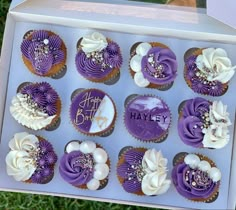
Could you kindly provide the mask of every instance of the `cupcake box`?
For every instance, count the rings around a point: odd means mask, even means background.
[[[234,137],[235,90],[236,76],[230,81],[227,93],[221,97],[201,96],[191,90],[184,81],[183,73],[184,65],[184,53],[191,47],[219,47],[225,49],[234,64],[236,64],[235,54],[236,40],[235,31],[211,19],[204,14],[200,14],[190,11],[171,10],[162,6],[153,8],[144,4],[132,3],[128,5],[121,4],[117,7],[111,4],[106,4],[106,10],[103,4],[96,3],[96,7],[91,6],[95,3],[57,1],[57,4],[42,1],[26,2],[13,9],[9,13],[1,56],[0,72],[1,84],[0,118],[1,127],[0,164],[6,166],[4,161],[8,151],[8,143],[15,133],[26,131],[32,134],[32,131],[18,124],[10,115],[9,108],[12,98],[16,93],[17,87],[24,82],[49,82],[61,97],[61,123],[54,131],[33,131],[33,134],[45,137],[53,146],[59,159],[64,155],[64,147],[68,142],[76,139],[80,141],[91,140],[102,146],[108,153],[110,160],[109,182],[105,188],[98,191],[81,190],[70,185],[63,180],[59,173],[59,165],[56,163],[54,178],[47,185],[26,184],[22,182],[16,182],[8,176],[4,166],[0,172],[0,189],[6,191],[16,191],[55,195],[85,199],[154,207],[172,208],[217,209],[215,208],[227,209],[234,208],[235,202],[233,185],[235,187],[235,159],[232,155],[236,149],[233,143]],[[172,182],[168,191],[163,195],[152,197],[141,197],[125,192],[119,182],[116,175],[116,165],[118,161],[119,151],[126,146],[160,149],[168,160],[167,169],[167,176],[171,178],[172,160],[178,152],[199,153],[205,155],[214,161],[219,169],[223,171],[218,198],[212,203],[191,202],[177,193]],[[230,141],[224,148],[215,150],[194,148],[184,144],[179,137],[177,129],[178,115],[178,106],[182,101],[199,96],[211,101],[220,100],[228,105],[228,110],[232,124],[229,129]],[[120,72],[120,78],[118,82],[112,85],[108,85],[90,82],[77,73],[75,64],[76,46],[78,39],[94,31],[98,31],[118,43],[122,52],[123,62]],[[130,47],[137,42],[160,42],[171,48],[176,55],[178,63],[177,76],[173,85],[169,90],[163,91],[153,89],[137,87],[134,82],[129,72]],[[170,109],[172,117],[167,140],[160,143],[137,141],[125,128],[123,116],[125,108],[124,101],[130,94],[149,95],[156,95],[165,101]],[[113,100],[116,106],[117,114],[113,132],[108,136],[102,137],[86,136],[76,130],[70,120],[69,113],[71,102],[71,95],[77,88],[97,88],[107,93]],[[26,68],[21,58],[20,45],[26,32],[33,29],[38,30],[42,29],[54,32],[62,38],[68,50],[67,55],[67,72],[61,79],[44,78],[31,74]],[[176,16],[181,17],[181,21],[176,20]],[[45,18],[48,14],[51,18]]]

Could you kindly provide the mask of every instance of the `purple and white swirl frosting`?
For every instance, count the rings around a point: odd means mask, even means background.
[[[200,158],[194,154],[189,154],[185,157],[184,161],[175,165],[172,171],[172,177],[173,183],[177,191],[183,196],[188,199],[196,201],[206,201],[210,198],[217,193],[219,186],[221,177],[221,173],[219,169],[211,166],[209,162],[204,160],[200,162]]]
[[[229,141],[229,133],[228,126],[231,125],[230,119],[228,117],[229,113],[226,111],[226,107],[220,100],[219,102],[215,101],[212,103],[203,98],[197,97],[197,98],[186,100],[188,101],[183,102],[183,106],[180,111],[179,115],[178,126],[178,132],[181,139],[185,144],[195,147],[200,148],[206,147],[207,148],[213,148],[218,149],[224,147]]]
[[[235,72],[236,66],[232,66],[231,60],[229,58],[225,50],[220,48],[206,48],[204,49],[197,49],[202,52],[198,55],[191,55],[185,59],[185,77],[189,85],[194,92],[206,95],[217,96],[221,96],[226,92],[228,84],[227,84],[233,76]],[[197,52],[193,52],[196,54]]]
[[[88,80],[100,80],[104,78],[112,72],[115,68],[119,69],[121,67],[123,60],[120,50],[119,45],[113,41],[107,40],[101,33],[95,32],[91,34],[84,37],[83,38],[80,44],[80,47],[76,56],[75,61],[78,72]]]
[[[27,84],[21,88],[17,95],[13,97],[12,101],[12,105],[10,107],[10,111],[13,117],[21,124],[31,129],[36,130],[42,129],[48,126],[58,114],[58,107],[60,100],[58,95],[55,90],[51,87],[49,83],[42,82],[40,83],[33,83]]]
[[[150,84],[163,85],[168,85],[173,82],[177,75],[177,62],[176,57],[173,51],[168,48],[158,47],[154,47],[148,43],[142,43],[137,46],[136,50],[136,54],[132,57],[130,61],[130,65],[131,69],[135,72],[134,80],[137,85],[141,87],[146,87]]]
[[[63,156],[60,161],[59,171],[62,178],[67,182],[77,187],[86,188],[92,190],[98,190],[101,185],[100,181],[106,179],[108,175],[109,171],[109,167],[107,163],[108,156],[105,150],[97,146],[94,142],[90,141],[78,142],[80,141],[72,141],[67,144],[65,148],[66,152]]]
[[[155,195],[159,195],[164,193],[170,188],[171,181],[167,179],[167,164],[168,160],[162,156],[161,152],[154,149],[147,150],[143,148],[130,148],[129,150],[124,152],[121,156],[123,156],[122,160],[118,163],[117,170],[117,174],[122,185],[125,191],[136,194],[141,195],[148,195],[150,196]]]
[[[53,66],[62,62],[65,60],[65,53],[62,49],[62,42],[61,38],[57,35],[53,34],[54,35],[48,35],[51,34],[47,31],[43,30],[37,30],[39,31],[34,31],[31,36],[33,37],[31,38],[24,39],[21,45],[21,51],[24,57],[28,59],[32,65],[34,69],[36,74],[43,76],[47,74]]]

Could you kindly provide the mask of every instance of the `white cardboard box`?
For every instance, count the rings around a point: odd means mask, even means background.
[[[236,44],[236,31],[229,27],[220,23],[212,18],[203,13],[197,13],[194,9],[176,10],[176,7],[152,5],[141,3],[129,3],[119,0],[109,3],[101,3],[66,1],[53,0],[49,1],[45,0],[28,0],[12,6],[8,14],[2,49],[0,67],[0,76],[1,80],[0,87],[0,128],[3,129],[3,120],[5,108],[5,101],[8,90],[7,89],[9,78],[9,72],[13,61],[11,58],[13,51],[14,35],[17,24],[49,24],[58,27],[68,27],[86,29],[91,29],[109,31],[120,33],[120,32],[133,35],[155,36],[166,37],[170,40],[179,39],[180,41],[189,40],[196,44],[195,40],[199,42],[210,42],[222,44]],[[3,187],[0,180],[0,189],[4,191],[16,191],[40,194],[45,194],[93,200],[105,201],[117,203],[124,203],[134,205],[169,208],[180,208],[180,206],[166,204],[152,203],[142,201],[138,202],[134,200],[109,199],[105,197],[100,197],[76,194],[65,194],[57,192],[43,191],[44,190],[37,191],[34,187],[26,189],[17,189],[9,187]],[[235,143],[231,145],[233,153],[231,164],[229,188],[227,192],[227,209],[234,209],[236,201],[236,178],[236,145]],[[191,208],[200,208],[195,206],[191,202]],[[234,116],[235,107],[232,114]],[[119,6],[113,3],[119,3]]]

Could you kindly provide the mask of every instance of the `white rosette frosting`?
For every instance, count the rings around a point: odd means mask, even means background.
[[[222,127],[227,127],[227,126],[231,125],[231,123],[229,117],[229,113],[227,111],[227,105],[222,105],[224,104],[220,101],[214,101],[212,105],[210,107],[209,118],[210,116],[210,121],[212,125],[211,127],[213,128]]]
[[[23,132],[21,133],[17,133],[15,134],[13,139],[10,140],[9,145],[10,149],[13,150],[18,150],[22,151],[31,152],[35,151],[37,148],[38,138],[34,135],[26,133],[28,132]]]
[[[141,186],[142,190],[142,192],[146,195],[159,195],[164,193],[169,189],[171,182],[170,180],[166,178],[167,176],[167,170],[166,168],[168,160],[165,158],[163,158],[161,151],[156,151],[155,149],[151,149],[146,151],[143,157],[142,162],[142,167],[145,174],[142,180]]]
[[[201,72],[207,76],[207,80],[210,81],[219,81],[222,83],[227,83],[233,76],[235,72],[236,66],[232,66],[231,61],[228,57],[226,51],[220,48],[215,49],[213,48],[202,49],[202,54],[197,56],[196,63],[197,67]]]
[[[37,109],[36,105],[31,104],[25,95],[21,94],[22,93],[17,93],[17,95],[13,97],[10,108],[10,112],[17,122],[25,126],[34,130],[38,130],[44,128],[52,122],[52,121],[56,116],[57,115],[50,116],[46,113]]]
[[[145,42],[140,44],[139,44],[136,49],[136,55],[132,57],[130,61],[130,65],[131,69],[135,72],[134,76],[134,80],[136,84],[140,87],[147,87],[150,83],[144,76],[141,70],[141,63],[142,59],[148,52],[152,47],[151,44]]]
[[[27,152],[23,151],[10,151],[7,155],[6,157],[7,173],[9,176],[13,176],[16,181],[25,181],[29,179],[32,175],[36,169],[36,167],[34,161],[29,155]]]
[[[36,136],[28,134],[29,133],[23,132],[22,133],[18,133],[14,135],[14,138],[10,140],[9,145],[9,146],[11,150],[7,155],[5,160],[6,162],[7,173],[9,176],[13,176],[16,181],[24,181],[28,180],[32,176],[36,169],[36,161],[31,154],[37,152],[37,146],[38,140]]]
[[[100,51],[106,48],[108,44],[105,36],[98,32],[95,32],[89,35],[84,36],[81,42],[82,49],[85,53],[89,53],[97,51]]]
[[[88,153],[92,154],[94,163],[94,172],[93,177],[86,185],[89,190],[97,190],[100,186],[100,181],[104,179],[108,176],[109,172],[109,167],[106,163],[108,159],[108,157],[107,153],[103,148],[97,147],[96,143],[95,143],[91,141],[84,141],[81,143],[77,141],[73,141],[68,144],[67,145],[65,149],[67,153],[69,153],[75,151],[80,151],[85,154],[89,154]]]
[[[227,105],[222,105],[224,104],[220,101],[214,101],[210,107],[209,113],[209,117],[210,125],[209,127],[202,130],[204,134],[203,142],[202,142],[204,147],[219,149],[224,147],[228,143],[230,138],[228,126],[230,126],[231,122],[229,118],[229,114],[227,111]]]
[[[204,137],[202,142],[204,147],[211,148],[219,149],[224,147],[224,146],[228,144],[230,138],[229,131],[227,127],[221,127],[217,129],[213,129],[209,128],[205,130]]]

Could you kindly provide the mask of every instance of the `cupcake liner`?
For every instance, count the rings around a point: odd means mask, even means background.
[[[99,180],[100,184],[99,188],[96,190],[95,191],[104,189],[107,185],[109,180],[109,176],[111,171],[111,163],[108,153],[107,154],[108,158],[106,162],[106,163],[109,167],[109,172],[108,176],[104,179],[103,180]],[[86,184],[81,185],[77,185],[77,186],[70,184],[73,186],[77,188],[85,190],[90,190],[88,189]],[[70,141],[65,145],[64,149],[64,153],[66,153],[66,148],[69,143],[74,142],[82,143],[83,141],[76,140],[72,140]],[[106,151],[101,145],[95,142],[93,143],[95,143],[97,148],[100,148],[104,150],[105,151]]]
[[[218,197],[219,193],[220,181],[217,186],[210,196],[209,197],[205,199],[203,198],[193,199],[189,199],[185,197],[184,198],[193,202],[200,202],[211,203],[215,201]],[[173,166],[175,166],[179,164],[184,162],[184,157],[190,153],[185,152],[181,152],[177,154],[176,154],[172,162]],[[192,153],[199,157],[201,161],[204,160],[208,162],[211,166],[212,167],[216,167],[216,165],[211,159],[204,155],[197,153]]]
[[[198,55],[202,54],[202,50],[205,48],[200,49],[202,48],[191,48],[185,52],[184,57],[184,61],[185,63],[187,59],[192,55],[198,56]],[[192,84],[191,79],[190,81],[187,77],[187,68],[185,64],[184,66],[184,78],[188,86],[191,90],[193,90],[192,88]],[[222,94],[217,96],[213,96],[213,97],[219,97],[223,95],[227,92],[228,88],[228,82],[223,84],[222,83],[223,89],[223,90]],[[211,96],[213,95],[211,95],[207,93],[201,93],[193,91],[194,92],[198,94],[204,95],[207,96]]]
[[[117,110],[115,104],[113,100],[108,94],[103,91],[102,92],[106,93],[104,94],[109,97],[112,102],[112,103],[114,107],[114,115],[113,119],[111,123],[107,128],[102,131],[95,133],[93,133],[85,132],[79,129],[73,122],[70,116],[69,115],[70,121],[75,129],[81,133],[87,136],[93,136],[106,137],[110,135],[111,135],[114,130],[115,125],[117,118]],[[71,96],[71,101],[70,110],[71,110],[73,98],[77,96],[80,93],[84,91],[98,90],[94,88],[86,89],[79,88],[74,91]],[[99,90],[100,91],[102,90]]]
[[[167,139],[172,120],[172,115],[169,107],[165,101],[161,98],[151,94],[147,94],[141,95],[137,94],[134,94],[130,95],[126,98],[124,103],[125,111],[123,113],[123,121],[127,131],[128,131],[129,134],[137,140],[143,143],[143,142],[148,143],[161,143],[165,141]],[[125,120],[125,116],[126,108],[128,105],[130,103],[138,97],[140,96],[145,96],[154,97],[159,99],[165,103],[168,108],[170,112],[170,122],[168,128],[167,127],[166,133],[164,133],[157,138],[148,140],[144,140],[135,136],[131,133],[126,125]]]
[[[48,125],[43,128],[39,129],[40,130],[44,129],[48,131],[52,131],[56,129],[60,126],[61,121],[60,117],[62,104],[60,103],[62,103],[59,95],[57,94],[58,95],[58,99],[56,103],[57,112],[56,115],[49,125]],[[35,82],[37,83],[28,82],[24,82],[22,83],[17,87],[17,91],[15,92],[19,93],[21,90],[22,89],[28,85],[35,85],[40,83]],[[54,88],[50,85],[53,90],[57,93]],[[23,126],[29,129],[32,129],[26,126]]]
[[[56,64],[55,63],[52,67],[46,74],[42,75],[37,74],[37,73],[34,68],[29,59],[27,59],[22,53],[22,58],[24,63],[30,72],[35,75],[42,77],[50,77],[54,79],[58,79],[63,77],[65,75],[66,71],[65,62],[66,64],[67,56],[67,49],[63,40],[61,38],[61,50],[65,53],[65,57],[60,63]],[[28,33],[27,31],[23,37],[24,41],[26,39],[32,39],[32,34],[38,30],[29,30]],[[47,31],[48,35],[50,36],[54,35],[58,36],[56,33],[46,30],[43,31]]]
[[[118,82],[120,78],[120,71],[121,67],[119,68],[113,68],[110,73],[105,76],[101,78],[95,78],[89,79],[85,77],[78,72],[80,75],[88,81],[96,83],[104,83],[106,85],[112,85]],[[77,52],[82,49],[80,44],[83,38],[82,36],[78,41],[76,45],[77,49]],[[106,39],[108,43],[112,42],[112,40],[108,38],[106,38]],[[119,49],[120,54],[122,54],[121,51],[120,46]]]
[[[173,86],[174,82],[174,81],[168,84],[162,85],[155,84],[150,82],[150,84],[144,88],[148,88],[157,89],[161,91],[165,91],[169,89]],[[132,57],[136,54],[136,51],[135,51],[138,45],[142,43],[143,42],[138,42],[133,45],[132,46],[130,50],[130,56],[129,63],[130,65],[130,61]],[[157,42],[149,42],[149,45],[150,43],[152,47],[159,47],[163,48],[170,49],[169,47],[161,43]],[[134,78],[135,73],[131,68],[129,64],[129,70],[131,71],[129,71],[132,78]]]
[[[143,147],[139,147],[135,148],[131,146],[127,146],[127,147],[122,148],[119,153],[118,157],[118,161],[116,167],[117,168],[122,164],[125,162],[124,156],[126,152],[127,152],[132,149],[135,149],[137,151],[146,152],[147,150],[147,149]],[[141,188],[140,191],[139,191],[135,193],[127,192],[126,190],[126,192],[130,194],[134,194],[138,196],[147,196],[142,192]],[[122,183],[123,185],[125,179],[124,179],[121,177],[116,173],[117,178],[122,186]],[[123,189],[123,186],[122,187]]]

